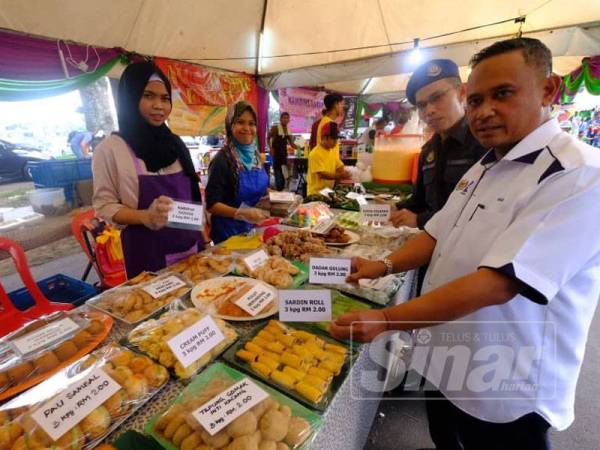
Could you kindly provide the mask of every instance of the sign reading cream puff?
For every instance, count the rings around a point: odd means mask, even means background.
[[[94,410],[100,406],[113,395],[120,390],[121,386],[100,368],[96,368],[74,383],[70,385],[59,394],[47,402],[30,415],[53,440],[57,440],[89,415]]]
[[[185,369],[202,357],[225,339],[219,327],[210,316],[206,316],[170,339],[167,343],[173,353]]]

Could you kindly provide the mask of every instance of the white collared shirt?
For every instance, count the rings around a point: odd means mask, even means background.
[[[425,229],[437,242],[423,287],[424,293],[483,267],[493,268],[521,281],[526,287],[522,293],[503,305],[483,308],[463,318],[464,324],[453,322],[429,328],[433,336],[427,346],[462,346],[469,359],[465,383],[459,383],[460,373],[449,383],[445,357],[433,358],[428,369],[419,370],[457,406],[475,417],[492,422],[506,423],[531,412],[537,412],[558,430],[568,427],[574,418],[575,389],[583,357],[588,330],[600,295],[600,152],[561,131],[556,120],[549,120],[527,136],[498,162],[492,149],[465,174],[443,208],[426,224]],[[536,354],[531,359],[516,357],[523,348]],[[489,370],[487,376],[483,376],[485,364]]]

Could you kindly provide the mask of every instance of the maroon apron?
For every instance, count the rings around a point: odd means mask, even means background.
[[[201,231],[185,230],[165,227],[159,230],[152,230],[143,225],[128,225],[121,234],[121,238],[125,262],[127,277],[131,279],[143,271],[157,271],[164,268],[204,249],[204,241]],[[140,161],[130,149],[138,178],[139,194],[137,209],[141,210],[148,209],[154,200],[162,195],[181,201],[192,201],[190,179],[183,171],[167,175],[149,175],[144,173]]]

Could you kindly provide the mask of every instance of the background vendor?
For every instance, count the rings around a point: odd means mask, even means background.
[[[98,216],[111,223],[124,227],[121,236],[127,274],[129,279],[144,271],[157,271],[203,249],[204,241],[201,231],[183,230],[165,227],[173,199],[199,203],[201,199],[198,180],[189,151],[180,138],[171,132],[165,123],[172,109],[170,83],[158,67],[149,62],[130,64],[121,77],[118,92],[118,112],[119,132],[102,141],[93,154],[93,176],[94,186],[93,205]]]
[[[273,160],[273,165],[275,181],[277,191],[282,191],[285,186],[287,175],[287,151],[288,145],[295,148],[294,139],[288,128],[290,120],[290,116],[288,112],[282,112],[280,115],[280,123],[273,125],[269,133],[269,137],[268,141],[270,150]]]
[[[319,144],[310,152],[308,164],[308,171],[307,180],[308,184],[307,195],[315,195],[325,188],[333,188],[336,181],[348,176],[346,172],[337,150],[338,136],[338,126],[334,121],[329,121],[322,126],[319,126],[320,133]]]
[[[268,213],[255,207],[261,198],[268,194],[269,177],[263,166],[255,141],[257,130],[257,115],[253,107],[245,101],[241,101],[229,107],[226,120],[227,143],[215,156],[211,162],[209,168],[208,180],[205,193],[207,208],[211,215],[211,238],[216,243],[221,242],[231,236],[249,231],[256,224],[261,222],[268,217]]]

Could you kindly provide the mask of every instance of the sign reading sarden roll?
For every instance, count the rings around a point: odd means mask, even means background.
[[[307,290],[279,290],[279,320],[283,322],[323,322],[332,320],[331,291],[327,290],[305,289]]]

